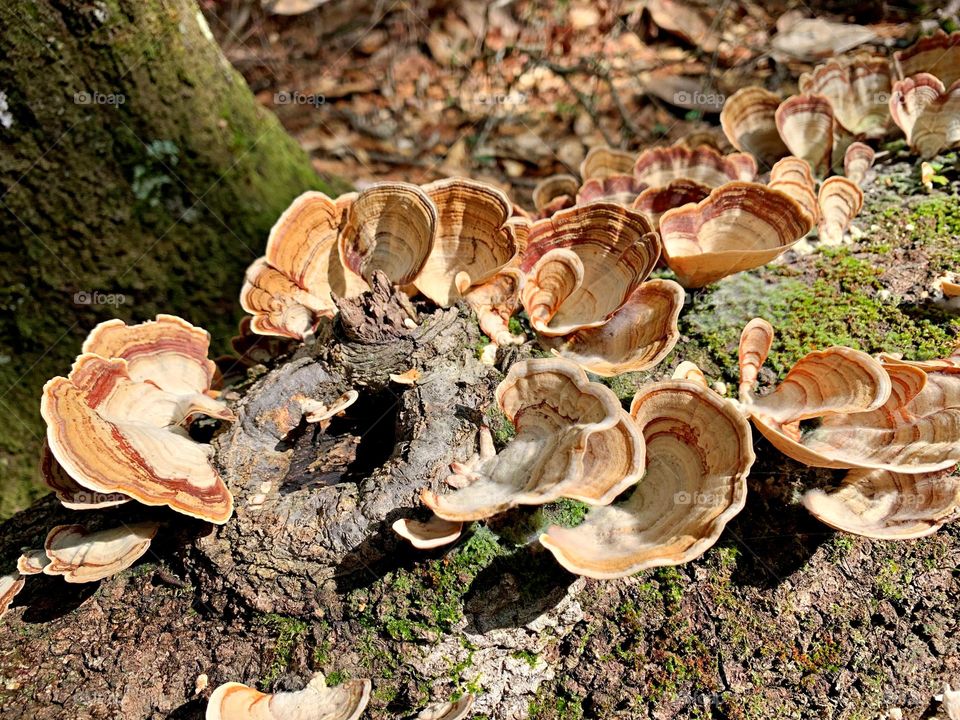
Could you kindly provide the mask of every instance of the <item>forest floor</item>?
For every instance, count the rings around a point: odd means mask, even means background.
[[[214,535],[194,542],[192,525],[156,543],[144,561],[106,582],[75,587],[45,576],[29,583],[0,627],[0,713],[5,718],[201,718],[207,693],[194,691],[197,677],[248,682],[263,690],[298,689],[314,670],[324,671],[332,683],[361,676],[373,679],[369,717],[395,718],[456,692],[477,692],[476,718],[806,718],[856,720],[937,718],[943,682],[960,684],[960,527],[955,522],[929,538],[904,542],[875,541],[832,531],[807,513],[798,498],[802,489],[836,482],[836,474],[793,464],[755,434],[758,461],[750,474],[747,504],[705,556],[683,566],[646,571],[621,582],[576,579],[529,539],[546,524],[579,522],[584,508],[569,502],[513,512],[490,526],[475,525],[453,549],[424,554],[403,548],[387,562],[319,584],[310,612],[275,611],[264,599],[230,594],[218,583]],[[659,26],[641,3],[502,3],[466,2],[436,8],[411,3],[377,4],[377,23],[350,20],[360,14],[336,2],[296,17],[270,16],[248,3],[219,4],[210,26],[260,97],[314,155],[317,169],[362,183],[387,178],[423,181],[464,173],[502,185],[525,205],[538,177],[576,169],[587,147],[608,143],[632,149],[718,128],[709,101],[751,81],[786,89],[811,62],[769,54],[780,9],[775,4],[726,3],[680,25],[702,31],[684,39]],[[642,382],[669,375],[680,360],[696,360],[711,381],[736,386],[736,340],[746,320],[761,314],[779,331],[762,382],[769,385],[808,350],[843,343],[869,352],[898,351],[917,359],[944,356],[960,335],[960,315],[936,299],[937,279],[960,268],[960,183],[947,158],[947,186],[924,190],[916,167],[893,147],[868,180],[865,209],[844,246],[788,253],[778,262],[688,295],[678,347],[654,372],[621,376],[608,383],[626,401]],[[12,559],[68,516],[48,498],[2,526],[0,557]],[[867,21],[881,44],[901,42],[916,29],[892,11],[877,10]],[[277,102],[284,95],[314,96],[314,105]],[[264,586],[284,588],[285,577],[269,577]],[[674,105],[681,93],[696,107]]]

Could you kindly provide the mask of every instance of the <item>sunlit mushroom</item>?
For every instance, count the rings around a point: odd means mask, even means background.
[[[50,563],[50,559],[47,555],[44,549],[24,549],[17,562],[17,570],[23,575],[34,575],[43,573],[45,567]]]
[[[944,361],[909,362],[888,357],[878,360],[848,347],[832,347],[801,358],[773,393],[757,398],[746,383],[741,383],[741,402],[758,429],[781,452],[800,462],[815,467],[888,470],[897,473],[923,473],[949,469],[960,461],[960,369],[951,358]],[[762,349],[773,330],[763,320],[749,323],[741,338],[741,345]],[[766,357],[762,351],[746,355],[752,359],[744,374],[754,376],[756,360]],[[819,419],[812,428],[804,421]],[[758,342],[755,338],[762,333],[764,339]]]
[[[921,73],[895,83],[889,102],[891,116],[899,128],[904,132],[908,145],[926,159],[930,159],[944,150],[960,145],[960,80],[947,88],[941,80],[931,74]]]
[[[867,173],[872,166],[875,158],[875,151],[869,146],[861,142],[854,142],[847,149],[844,155],[844,165],[843,163],[844,176],[853,182],[862,187]]]
[[[832,59],[818,66],[812,72],[801,74],[799,82],[800,93],[824,96],[831,106],[833,117],[846,132],[854,136],[870,139],[882,138],[890,129],[890,115],[887,101],[891,92],[891,75],[889,61],[885,58],[862,53],[851,56]]]
[[[39,474],[42,481],[53,491],[64,507],[73,510],[90,510],[116,506],[130,501],[129,497],[120,493],[96,493],[84,487],[68,475],[50,451],[48,444],[45,440],[42,446],[39,467]]]
[[[472,708],[475,696],[470,693],[466,693],[457,700],[433,704],[427,707],[418,714],[416,720],[463,720],[468,717]]]
[[[17,594],[22,590],[25,583],[25,579],[18,570],[4,575],[0,576],[0,618],[6,613]]]
[[[146,553],[159,528],[159,524],[154,522],[143,522],[89,533],[83,525],[62,525],[54,527],[46,537],[44,551],[50,562],[43,567],[43,574],[62,576],[66,582],[73,583],[94,582],[111,576],[129,567]]]
[[[781,191],[795,200],[806,210],[815,224],[819,219],[820,213],[814,179],[808,163],[804,160],[791,155],[776,162],[771,170],[768,187]]]
[[[619,309],[651,272],[660,254],[659,238],[644,216],[637,212],[613,203],[597,202],[562,211],[550,218],[533,223],[520,268],[526,276],[520,298],[534,329],[547,336],[566,335],[581,329],[602,325]]]
[[[408,541],[417,549],[432,549],[455,542],[461,535],[463,523],[446,520],[437,516],[433,516],[426,521],[422,521],[406,518],[399,519],[393,523],[392,528],[396,533]]]
[[[613,202],[630,207],[641,192],[647,188],[647,184],[631,175],[627,174],[617,175],[612,174],[599,178],[592,178],[584,182],[577,192],[576,204],[581,205],[593,202]]]
[[[440,517],[455,522],[484,519],[514,506],[543,504],[564,497],[592,504],[607,504],[622,491],[636,482],[642,473],[644,454],[643,440],[633,421],[621,407],[616,395],[605,386],[588,380],[584,371],[574,364],[560,359],[533,359],[514,364],[496,392],[497,404],[516,428],[516,436],[499,452],[457,469],[467,482],[462,484],[454,477],[452,485],[466,485],[451,493],[439,495],[427,489],[421,493],[422,501]]]
[[[548,217],[560,210],[575,205],[576,197],[580,184],[574,176],[567,174],[550,175],[537,183],[532,193],[533,204],[539,218]]]
[[[681,286],[671,280],[652,280],[642,284],[607,322],[599,327],[583,329],[562,338],[541,337],[540,342],[560,356],[576,363],[592,373],[603,376],[614,376],[627,372],[642,371],[655,366],[672,350],[679,338],[677,322],[686,294]]]
[[[632,153],[601,146],[590,148],[579,168],[581,177],[584,182],[594,178],[601,178],[610,175],[615,175],[631,174],[636,157]]]
[[[814,223],[808,212],[795,199],[780,191],[757,183],[731,182],[716,188],[706,199],[695,205],[688,205],[668,211],[660,219],[664,258],[684,287],[695,288],[702,287],[734,273],[758,267],[772,261],[808,233]]]
[[[952,476],[949,470],[929,473],[895,473],[885,470],[860,470],[850,470],[838,489],[828,492],[814,488],[803,495],[803,503],[814,516],[834,528],[863,536],[882,539],[912,539],[932,534],[948,522],[960,517],[960,477]]]
[[[648,188],[639,194],[635,200],[632,207],[645,215],[654,228],[659,228],[659,220],[666,211],[676,207],[680,207],[689,203],[698,203],[710,194],[710,188],[698,182],[682,178],[670,182],[664,186]]]
[[[377,270],[384,272],[395,286],[411,284],[423,268],[433,248],[439,221],[438,208],[427,193],[417,186],[399,182],[382,182],[370,186],[359,193],[350,206],[345,222],[339,235],[339,252],[345,267],[369,283]]]
[[[252,315],[251,328],[255,333],[299,340],[310,335],[322,317],[329,317],[337,312],[331,293],[344,297],[354,297],[367,288],[363,280],[344,268],[340,258],[337,240],[342,217],[350,203],[340,199],[334,200],[319,192],[307,192],[295,199],[270,230],[265,256],[253,263],[247,271],[240,298],[242,308]]]
[[[736,180],[750,181],[754,179],[757,173],[756,163],[751,155],[744,153],[732,153],[725,156],[711,146],[702,145],[692,149],[684,145],[675,145],[668,147],[647,149],[638,156],[633,169],[634,176],[649,187],[662,187],[673,181],[681,178],[694,181],[711,188]]]
[[[172,394],[149,382],[136,382],[129,375],[127,361],[84,354],[77,359],[68,377],[57,377],[45,383],[40,411],[47,424],[47,440],[52,454],[69,476],[88,489],[100,493],[120,493],[148,505],[166,505],[179,512],[216,523],[224,523],[232,513],[232,497],[210,462],[211,448],[190,438],[182,424],[196,412],[227,418],[233,416],[225,406],[210,398],[199,404],[196,396]]]
[[[908,48],[893,53],[894,63],[900,79],[917,75],[921,73],[927,73],[938,77],[946,87],[960,79],[960,32],[946,33],[938,28],[933,34],[921,38]]]
[[[484,283],[510,262],[518,251],[510,218],[512,213],[510,201],[504,193],[491,185],[461,178],[451,178],[426,185],[423,189],[436,206],[438,214],[436,236],[426,261],[413,283],[420,292],[439,306],[446,307],[452,304],[472,286]]]
[[[294,692],[262,693],[241,683],[231,682],[219,686],[212,693],[207,706],[205,720],[357,720],[366,708],[370,698],[371,684],[369,680],[348,680],[334,687],[327,687],[324,675],[318,672],[303,690]]]
[[[776,111],[780,104],[780,98],[775,94],[761,87],[751,86],[741,89],[726,99],[720,115],[721,126],[727,138],[736,149],[750,153],[766,166],[770,166],[790,152],[780,136],[776,121]]]
[[[464,295],[464,299],[475,314],[481,330],[497,345],[521,344],[526,340],[522,334],[515,335],[511,331],[509,325],[510,320],[520,306],[520,291],[523,281],[523,275],[517,267],[507,267],[482,284],[469,288]]]
[[[833,114],[829,100],[822,95],[810,94],[801,94],[789,98],[780,104],[776,112],[776,122],[780,135],[791,154],[807,161],[816,176],[822,177],[828,174],[831,167],[835,143],[835,128]]]
[[[820,240],[827,245],[839,245],[842,241],[843,236],[855,217],[859,214],[863,206],[863,194],[856,182],[845,177],[836,176],[827,179],[821,185],[818,195],[819,219],[818,228]]]
[[[733,404],[694,380],[669,380],[644,386],[632,401],[631,413],[642,432],[648,448],[646,474],[628,499],[606,507],[591,508],[582,524],[574,528],[550,527],[540,540],[570,572],[597,578],[624,577],[650,567],[681,564],[699,556],[714,544],[728,522],[744,507],[747,491],[746,478],[754,460],[749,426]]]

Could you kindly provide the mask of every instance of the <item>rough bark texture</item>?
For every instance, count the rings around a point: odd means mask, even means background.
[[[317,339],[267,367],[257,367],[228,393],[240,420],[215,432],[216,459],[237,499],[236,517],[216,529],[162,511],[122,507],[96,516],[103,523],[155,515],[168,521],[150,555],[130,570],[95,586],[68,586],[58,578],[32,577],[0,626],[0,713],[5,718],[202,718],[209,689],[230,680],[270,690],[299,688],[318,669],[335,681],[347,676],[372,678],[374,691],[366,718],[397,718],[457,691],[478,691],[477,718],[880,718],[896,706],[907,720],[935,717],[943,681],[959,682],[960,529],[955,523],[923,541],[880,542],[829,531],[797,503],[800,490],[837,481],[837,475],[790,463],[755,434],[757,456],[745,509],[704,556],[684,566],[647,571],[622,581],[585,581],[567,574],[534,540],[548,522],[577,523],[584,509],[573,502],[523,509],[470,528],[455,546],[425,554],[394,539],[388,525],[400,514],[417,514],[419,488],[439,487],[449,461],[466,459],[476,447],[475,428],[485,419],[501,447],[511,430],[493,405],[493,389],[511,361],[540,352],[528,343],[490,369],[475,360],[479,332],[468,310],[417,308],[419,327],[405,327],[410,309],[380,283],[373,294],[342,305],[341,322],[320,328]],[[876,181],[862,225],[871,232],[851,247],[814,253],[721,283],[690,299],[680,347],[651,374],[616,377],[608,383],[627,402],[638,384],[670,373],[681,358],[699,361],[712,379],[735,380],[735,340],[744,320],[759,310],[780,329],[770,364],[779,371],[831,337],[872,351],[900,349],[917,358],[943,354],[956,339],[957,322],[921,295],[944,266],[957,262],[960,210],[949,194],[912,195],[907,209],[885,210],[917,189],[911,172],[901,165]],[[23,546],[36,547],[50,525],[77,519],[47,498],[0,527],[0,557],[8,568]],[[359,401],[322,431],[300,422],[296,395],[331,401],[349,387],[361,393]],[[418,385],[398,385],[388,377],[414,367],[422,373]],[[208,690],[194,692],[199,674],[209,676]],[[888,302],[880,290],[893,287],[901,300]]]
[[[112,317],[147,319],[159,312],[175,312],[211,330],[220,349],[236,328],[236,297],[245,267],[261,251],[272,222],[296,194],[307,189],[323,189],[307,158],[269,113],[258,107],[245,83],[223,58],[194,0],[12,0],[0,4],[0,225],[0,403],[5,419],[0,435],[1,514],[6,516],[38,491],[31,482],[41,428],[36,402],[45,379],[67,372],[86,332],[97,322]]]

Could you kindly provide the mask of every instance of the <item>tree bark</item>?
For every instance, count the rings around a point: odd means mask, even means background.
[[[42,427],[38,412],[39,389],[47,378],[67,372],[87,331],[108,317],[144,320],[164,311],[179,314],[212,331],[215,347],[223,349],[236,328],[236,298],[245,267],[262,251],[270,226],[294,196],[307,189],[329,189],[312,171],[309,160],[270,113],[258,106],[244,81],[226,62],[194,0],[11,0],[0,5],[0,206],[0,406],[5,419],[0,430],[0,461],[5,479],[0,494],[0,515],[8,515],[41,491],[32,481]]]

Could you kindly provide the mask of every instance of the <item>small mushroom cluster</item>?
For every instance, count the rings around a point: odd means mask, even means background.
[[[578,500],[592,506],[583,523],[575,528],[551,527],[538,539],[571,572],[598,578],[623,577],[649,567],[678,564],[696,558],[714,544],[728,521],[742,509],[746,498],[746,478],[754,459],[749,428],[734,403],[709,390],[686,365],[675,379],[647,385],[638,392],[628,414],[608,387],[591,381],[579,367],[562,359],[531,359],[514,364],[496,391],[497,403],[516,429],[516,435],[497,453],[487,429],[481,429],[480,453],[466,464],[455,464],[446,482],[456,490],[442,495],[424,489],[420,498],[435,516],[426,522],[399,519],[393,528],[419,549],[433,548],[458,539],[463,522],[484,520],[518,505],[540,505],[563,498]]]
[[[519,280],[513,265],[524,244],[529,223],[523,218],[513,218],[513,206],[503,192],[487,184],[455,177],[421,187],[401,182],[378,183],[358,193],[349,193],[334,200],[319,192],[308,192],[297,198],[271,229],[265,255],[249,267],[240,297],[241,306],[253,316],[249,327],[254,333],[302,340],[310,337],[323,317],[333,317],[338,311],[334,298],[353,298],[368,290],[375,272],[383,272],[391,283],[414,294],[421,293],[442,308],[463,299],[476,310],[481,326],[496,343],[514,342],[505,323],[514,312]]]
[[[902,539],[926,536],[960,515],[960,477],[951,475],[960,461],[960,351],[945,360],[914,362],[885,354],[876,358],[846,347],[832,347],[803,356],[771,394],[758,397],[753,392],[754,383],[774,340],[773,327],[760,318],[747,324],[740,339],[740,404],[763,436],[782,453],[809,466],[849,470],[841,486],[835,491],[810,490],[802,500],[811,513],[831,527],[874,538]]]
[[[42,390],[41,413],[48,427],[39,467],[41,477],[67,509],[85,512],[135,501],[147,506],[164,506],[186,515],[222,525],[232,516],[233,498],[211,462],[211,447],[190,438],[189,425],[199,415],[230,422],[235,417],[212,389],[217,379],[216,365],[208,358],[209,334],[176,316],[160,315],[153,321],[129,326],[118,320],[101,323],[89,334],[68,376],[50,379]],[[161,523],[147,521],[91,531],[83,524],[60,525],[49,530],[43,549],[27,549],[18,561],[17,572],[0,580],[0,608],[4,611],[23,584],[23,576],[33,574],[59,575],[72,584],[104,579],[134,564],[148,549]]]

